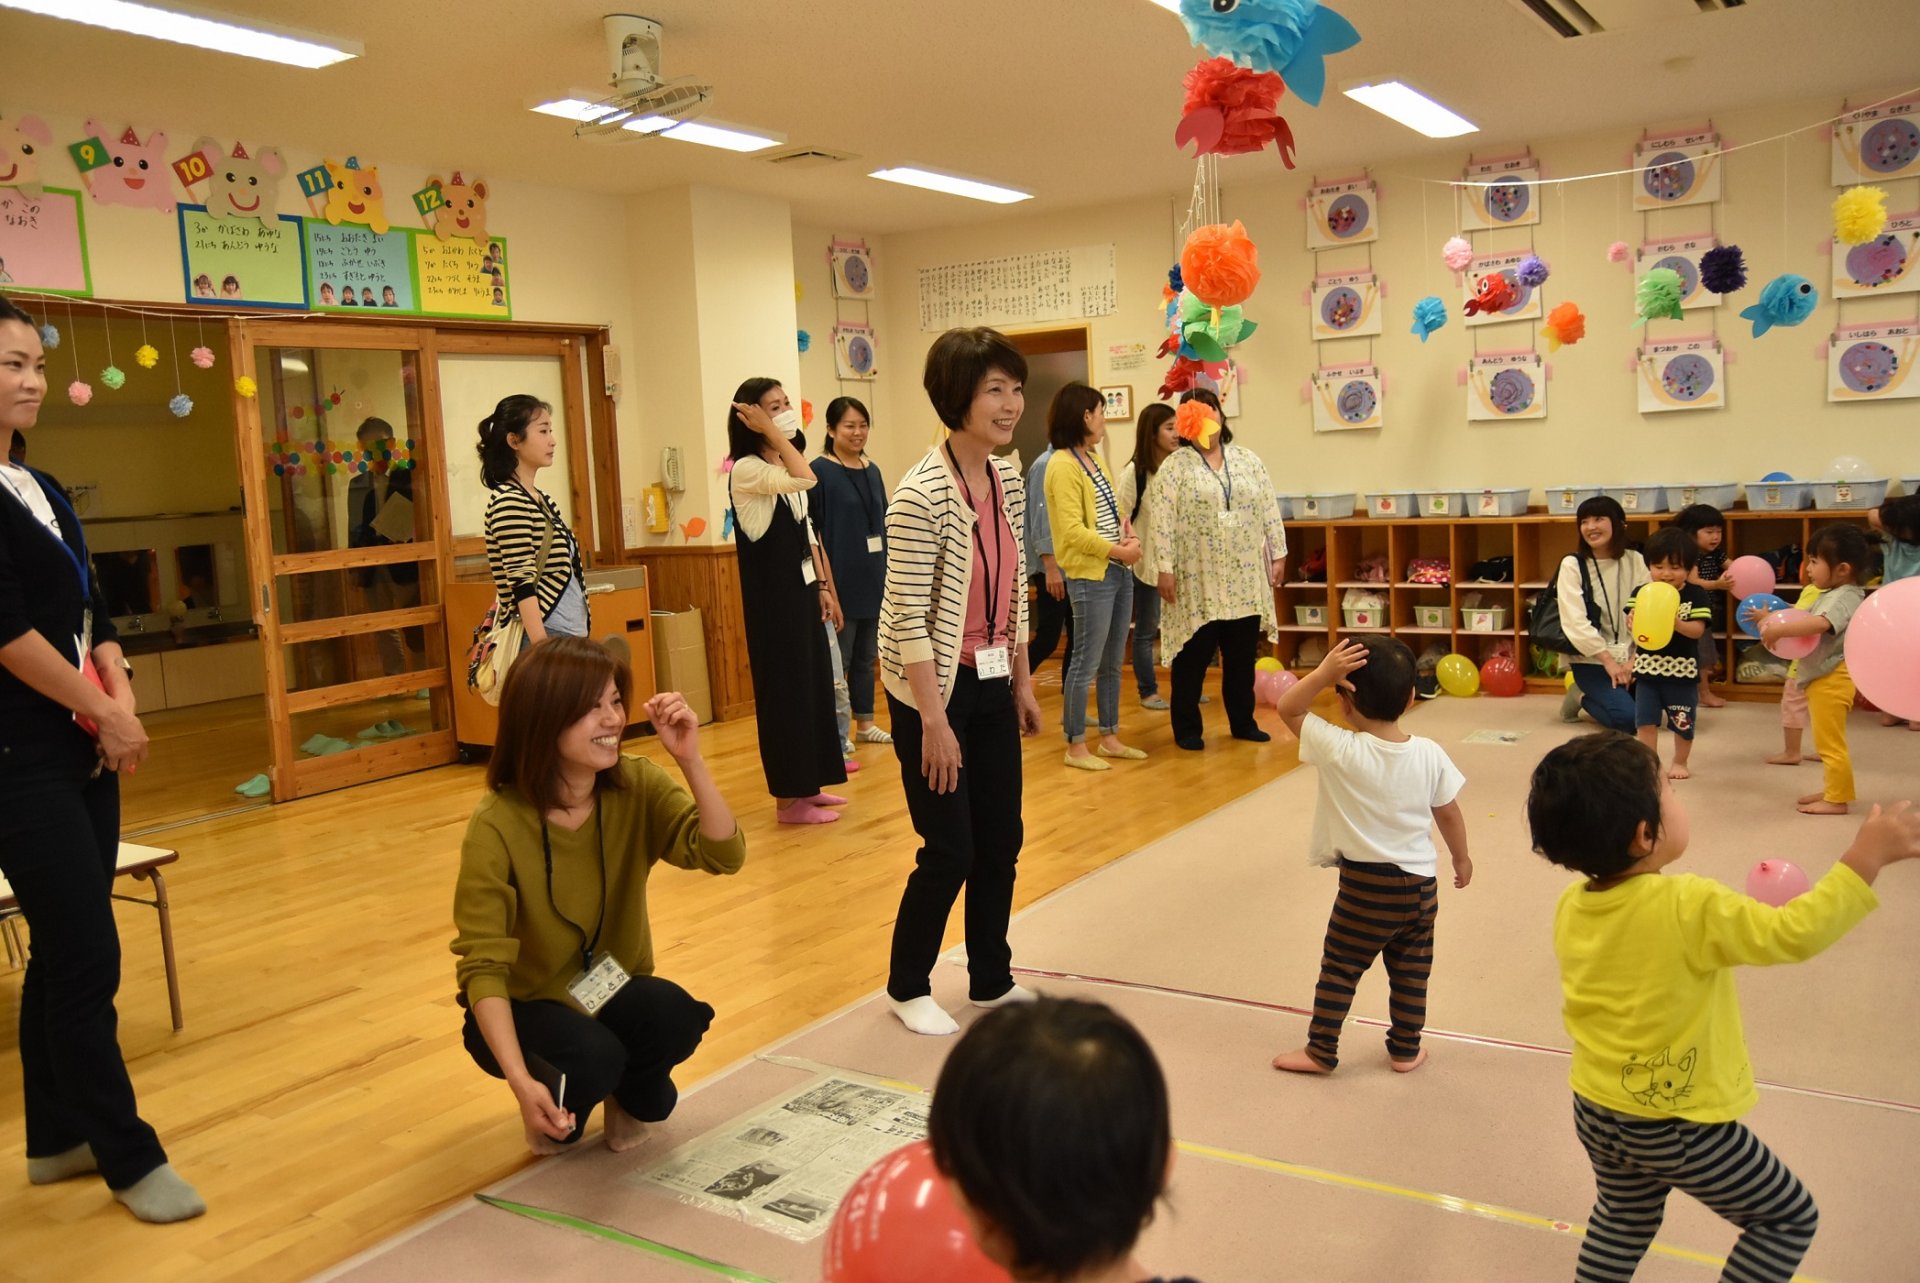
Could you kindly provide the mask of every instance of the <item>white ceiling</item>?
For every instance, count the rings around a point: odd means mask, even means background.
[[[625,194],[692,182],[763,191],[792,202],[797,220],[882,233],[1006,217],[1006,209],[879,184],[864,175],[880,165],[919,164],[1020,187],[1037,195],[1013,212],[1186,192],[1194,167],[1172,147],[1184,73],[1197,57],[1176,17],[1144,0],[634,0],[634,7],[666,25],[664,74],[707,78],[716,88],[710,118],[781,133],[789,142],[855,153],[857,160],[807,172],[783,171],[756,159],[653,138],[610,145],[573,139],[569,123],[528,113],[534,102],[604,86],[609,70],[599,18],[621,0],[337,1],[297,10],[282,0],[214,0],[225,12],[361,41],[365,56],[323,71],[301,71],[0,10],[1,109],[147,120],[396,163],[483,168],[487,176]],[[1513,0],[1335,0],[1364,42],[1329,61],[1329,96],[1317,110],[1286,98],[1303,171],[1333,178],[1364,165],[1448,156],[1613,127],[1695,123],[1711,113],[1812,96],[1865,98],[1920,82],[1911,0],[1762,0],[1725,12],[1702,12],[1695,0],[1585,0],[1588,10],[1627,29],[1568,41],[1553,36]],[[1397,73],[1483,126],[1468,139],[1431,143],[1339,96],[1338,84]],[[1270,153],[1225,161],[1223,183],[1281,173]]]

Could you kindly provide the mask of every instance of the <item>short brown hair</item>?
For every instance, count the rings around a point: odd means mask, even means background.
[[[1083,383],[1070,382],[1060,387],[1048,410],[1048,441],[1055,449],[1070,450],[1083,444],[1088,435],[1084,415],[1093,410],[1104,410],[1105,398],[1099,391]]]
[[[498,735],[487,767],[486,786],[496,793],[511,785],[542,814],[561,805],[558,742],[561,733],[596,706],[609,678],[614,681],[624,704],[631,700],[631,671],[599,643],[582,637],[553,636],[516,659],[508,671],[500,700]],[[595,788],[615,790],[625,787],[618,766],[599,772]]]
[[[1005,336],[989,327],[950,329],[938,337],[928,351],[922,383],[939,418],[949,430],[959,431],[980,384],[996,369],[1024,384],[1028,373],[1027,359]]]

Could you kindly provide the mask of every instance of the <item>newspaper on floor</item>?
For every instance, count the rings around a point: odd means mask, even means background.
[[[844,1195],[867,1168],[896,1149],[926,1137],[928,1095],[839,1070],[818,1075],[803,1087],[680,1146],[627,1179],[634,1183],[796,1241],[810,1241],[826,1231]]]

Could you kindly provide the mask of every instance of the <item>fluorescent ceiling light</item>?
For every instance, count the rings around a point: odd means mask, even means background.
[[[241,24],[237,21],[176,12],[126,0],[0,0],[0,7],[69,20],[121,32],[309,69],[321,68],[359,56],[364,51],[358,43],[329,37],[309,39]]]
[[[998,204],[1010,204],[1033,198],[1031,194],[1008,188],[911,167],[895,167],[870,172],[870,177],[896,183]]]
[[[620,127],[630,131],[660,136],[741,153],[750,153],[779,145],[782,139],[699,121],[677,121],[669,117],[650,115],[635,117]],[[607,120],[620,114],[608,111],[605,106],[578,98],[568,98],[543,103],[532,108],[535,112],[584,123]]]
[[[1397,80],[1388,80],[1375,84],[1361,84],[1342,89],[1346,96],[1430,138],[1448,138],[1479,131],[1477,126],[1454,112]]]
[[[605,105],[577,98],[567,98],[543,103],[532,107],[532,111],[582,123],[588,123],[615,118],[622,114],[608,110]],[[657,116],[643,116],[628,120],[622,127],[633,132],[648,134],[657,133],[672,127],[675,123],[671,118]]]

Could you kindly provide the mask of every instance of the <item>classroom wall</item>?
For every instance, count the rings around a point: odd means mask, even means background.
[[[835,298],[828,253],[832,240],[864,241],[875,250],[876,295],[883,296],[888,288],[911,288],[911,278],[896,283],[887,275],[888,265],[876,252],[881,238],[849,225],[829,227],[795,224],[792,229],[798,326],[810,335],[810,349],[800,356],[800,395],[815,405],[816,423],[808,429],[809,455],[825,452],[824,418],[829,402],[842,395],[853,397],[867,406],[872,420],[868,456],[878,460],[884,439],[890,453],[899,447],[900,424],[882,410],[894,387],[918,387],[918,369],[910,370],[894,361],[895,353],[883,342],[877,343],[877,376],[870,380],[840,379],[834,357],[833,326],[839,322],[884,325],[880,304],[869,300]],[[882,471],[889,484],[899,476],[897,468]],[[924,451],[924,440],[916,433],[913,437]]]

